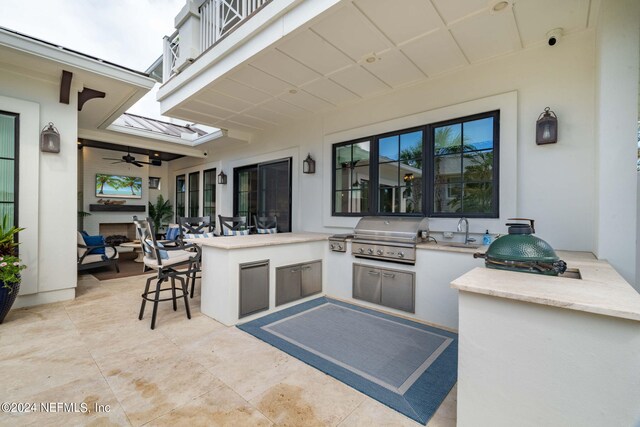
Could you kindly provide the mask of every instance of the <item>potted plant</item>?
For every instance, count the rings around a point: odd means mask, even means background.
[[[164,200],[163,195],[158,195],[155,205],[149,202],[149,216],[152,220],[154,228],[157,234],[159,234],[159,230],[163,227],[169,223],[172,218],[173,214],[172,206],[169,200]]]
[[[9,216],[5,215],[0,226],[0,324],[1,324],[14,303],[19,291],[21,279],[20,275],[20,271],[26,268],[16,255],[18,243],[15,240],[15,235],[25,229],[16,227],[11,225]]]

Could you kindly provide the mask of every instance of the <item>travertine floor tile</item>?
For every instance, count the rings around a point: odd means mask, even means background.
[[[267,426],[273,424],[255,408],[248,403],[227,386],[222,385],[210,392],[193,400],[192,401],[149,423],[150,426],[165,426],[169,427],[178,426],[190,427],[195,426]]]
[[[414,421],[392,409],[372,399],[365,399],[352,413],[339,424],[340,427],[369,427],[373,426],[388,427],[418,427],[420,424]]]

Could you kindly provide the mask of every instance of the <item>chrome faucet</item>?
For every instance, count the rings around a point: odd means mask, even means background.
[[[465,238],[464,243],[465,245],[472,242],[474,242],[477,240],[474,238],[469,238],[469,223],[467,218],[463,217],[459,220],[457,227],[457,231],[460,232],[462,231],[462,225],[464,221],[465,227]]]

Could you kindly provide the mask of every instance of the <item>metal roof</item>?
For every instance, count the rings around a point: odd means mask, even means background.
[[[187,125],[185,126],[159,120],[128,113],[125,113],[112,124],[120,126],[128,127],[139,130],[148,131],[174,137],[182,138],[184,134],[191,136],[200,137],[208,134],[204,130],[200,129],[193,125]]]

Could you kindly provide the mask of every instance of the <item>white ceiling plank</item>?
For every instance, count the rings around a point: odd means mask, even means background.
[[[247,114],[260,119],[273,123],[281,125],[286,123],[292,120],[292,116],[285,115],[260,106],[259,106],[246,111],[246,115]]]
[[[400,44],[441,27],[443,23],[432,4],[427,0],[404,0],[392,2],[388,1],[372,0],[355,0],[356,7],[362,11],[368,19],[396,45]]]
[[[422,37],[402,46],[402,51],[425,73],[430,77],[466,65],[467,61],[450,34],[448,30],[443,29]]]
[[[321,79],[304,86],[304,90],[320,98],[328,101],[335,105],[338,105],[355,100],[360,99],[359,96],[328,79]]]
[[[310,111],[320,111],[328,108],[334,106],[334,105],[303,90],[300,89],[294,94],[287,92],[279,96],[278,98],[288,103],[292,104]]]
[[[377,77],[392,87],[397,87],[423,79],[424,75],[416,66],[401,53],[394,49],[380,55],[376,61],[372,63],[364,63],[361,65]]]
[[[331,79],[353,92],[362,97],[365,97],[377,94],[389,90],[390,86],[386,84],[376,77],[364,69],[359,66],[355,66],[342,70],[332,75]]]
[[[371,28],[366,18],[354,8],[347,6],[312,26],[313,30],[336,47],[346,54],[355,61],[359,61],[366,55],[387,50],[389,47],[383,36],[377,31]]]
[[[319,73],[325,75],[353,64],[351,59],[315,33],[310,30],[307,30],[281,44],[278,49],[310,68]]]
[[[321,77],[321,75],[283,53],[275,49],[269,51],[252,62],[253,66],[279,79],[289,83],[294,86],[300,86]]]
[[[184,103],[184,107],[192,111],[201,111],[207,114],[221,119],[225,119],[235,114],[234,112],[221,108],[216,105],[211,103],[211,99],[208,101],[200,97],[196,97],[188,102]]]
[[[198,98],[212,105],[216,105],[224,109],[237,113],[247,109],[254,105],[245,101],[244,101],[237,98],[231,97],[221,93],[210,90],[205,90]]]
[[[449,25],[463,18],[483,10],[488,9],[489,0],[431,0],[433,4],[447,25]]]
[[[296,118],[300,117],[308,113],[308,111],[304,109],[283,101],[276,98],[274,98],[262,104],[260,107],[273,111],[280,114]]]
[[[513,19],[513,15],[508,12],[491,15],[488,11],[459,22],[450,27],[450,31],[468,59],[473,63],[496,56],[514,51],[521,48],[520,40]]]
[[[275,96],[289,89],[291,85],[264,72],[254,67],[247,66],[233,72],[228,77],[233,80],[260,90],[269,94]]]
[[[215,82],[210,88],[211,89],[229,96],[241,99],[252,104],[258,104],[272,97],[267,93],[262,91],[228,79],[222,79]]]

